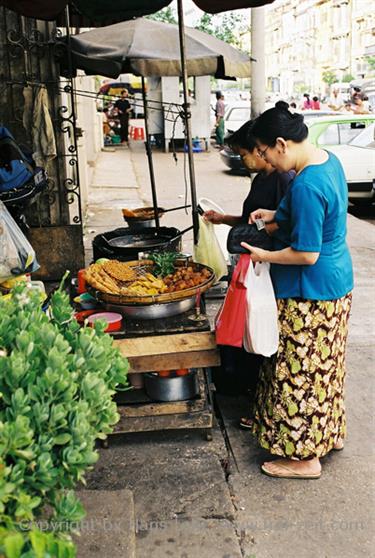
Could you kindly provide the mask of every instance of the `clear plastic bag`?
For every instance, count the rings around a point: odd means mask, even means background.
[[[14,277],[35,271],[39,268],[35,253],[31,245],[10,214],[1,200],[0,203],[0,283]]]
[[[272,283],[269,270],[271,266],[267,263],[263,262],[254,264],[250,262],[245,280],[246,292],[246,315],[245,328],[243,340],[243,346],[247,352],[258,354],[269,357],[277,352],[279,339],[278,318],[278,311]]]
[[[226,261],[214,231],[214,225],[199,216],[199,236],[197,245],[194,246],[194,261],[209,266],[214,270],[217,281],[218,280],[227,274],[227,266]]]

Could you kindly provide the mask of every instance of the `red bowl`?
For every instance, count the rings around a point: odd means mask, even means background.
[[[122,315],[118,313],[110,312],[101,312],[92,314],[88,319],[88,322],[91,327],[96,320],[103,320],[107,322],[107,326],[104,332],[110,332],[117,331],[121,329],[122,321]]]
[[[90,309],[92,310],[85,310],[77,312],[74,314],[74,318],[76,319],[79,324],[83,324],[86,318],[97,312],[96,311],[95,309]]]

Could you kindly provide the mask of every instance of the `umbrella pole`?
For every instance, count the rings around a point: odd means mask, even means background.
[[[149,135],[148,120],[148,108],[146,91],[145,84],[145,79],[142,75],[141,79],[142,81],[142,91],[144,110],[145,132],[145,147],[147,155],[151,185],[153,205],[155,218],[156,228],[159,229],[160,227],[156,189],[153,163],[152,152]]]
[[[194,244],[198,244],[199,224],[197,208],[196,183],[195,179],[194,162],[192,148],[191,119],[190,104],[188,100],[188,90],[186,60],[185,35],[184,30],[184,23],[183,4],[182,0],[178,0],[178,18],[179,32],[180,46],[182,78],[184,102],[184,115],[186,135],[188,150],[189,171],[190,179],[191,199],[193,224]]]

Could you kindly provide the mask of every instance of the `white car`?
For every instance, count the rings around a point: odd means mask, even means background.
[[[350,201],[356,204],[372,204],[375,200],[375,123],[372,123],[346,144],[338,145],[331,145],[327,148],[338,156],[343,165],[348,185]]]

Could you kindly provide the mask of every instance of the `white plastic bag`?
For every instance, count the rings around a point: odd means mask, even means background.
[[[36,271],[39,267],[36,258],[34,250],[4,205],[0,200],[0,283],[6,280],[26,273]]]
[[[244,347],[247,352],[258,354],[268,357],[277,352],[279,338],[277,306],[270,274],[270,264],[263,262],[254,264],[250,262],[245,281],[246,290],[246,303],[247,301],[245,328],[243,342]]]
[[[199,236],[197,245],[194,245],[194,261],[209,266],[214,270],[217,281],[218,280],[227,274],[227,265],[223,254],[214,231],[214,225],[199,216]]]

